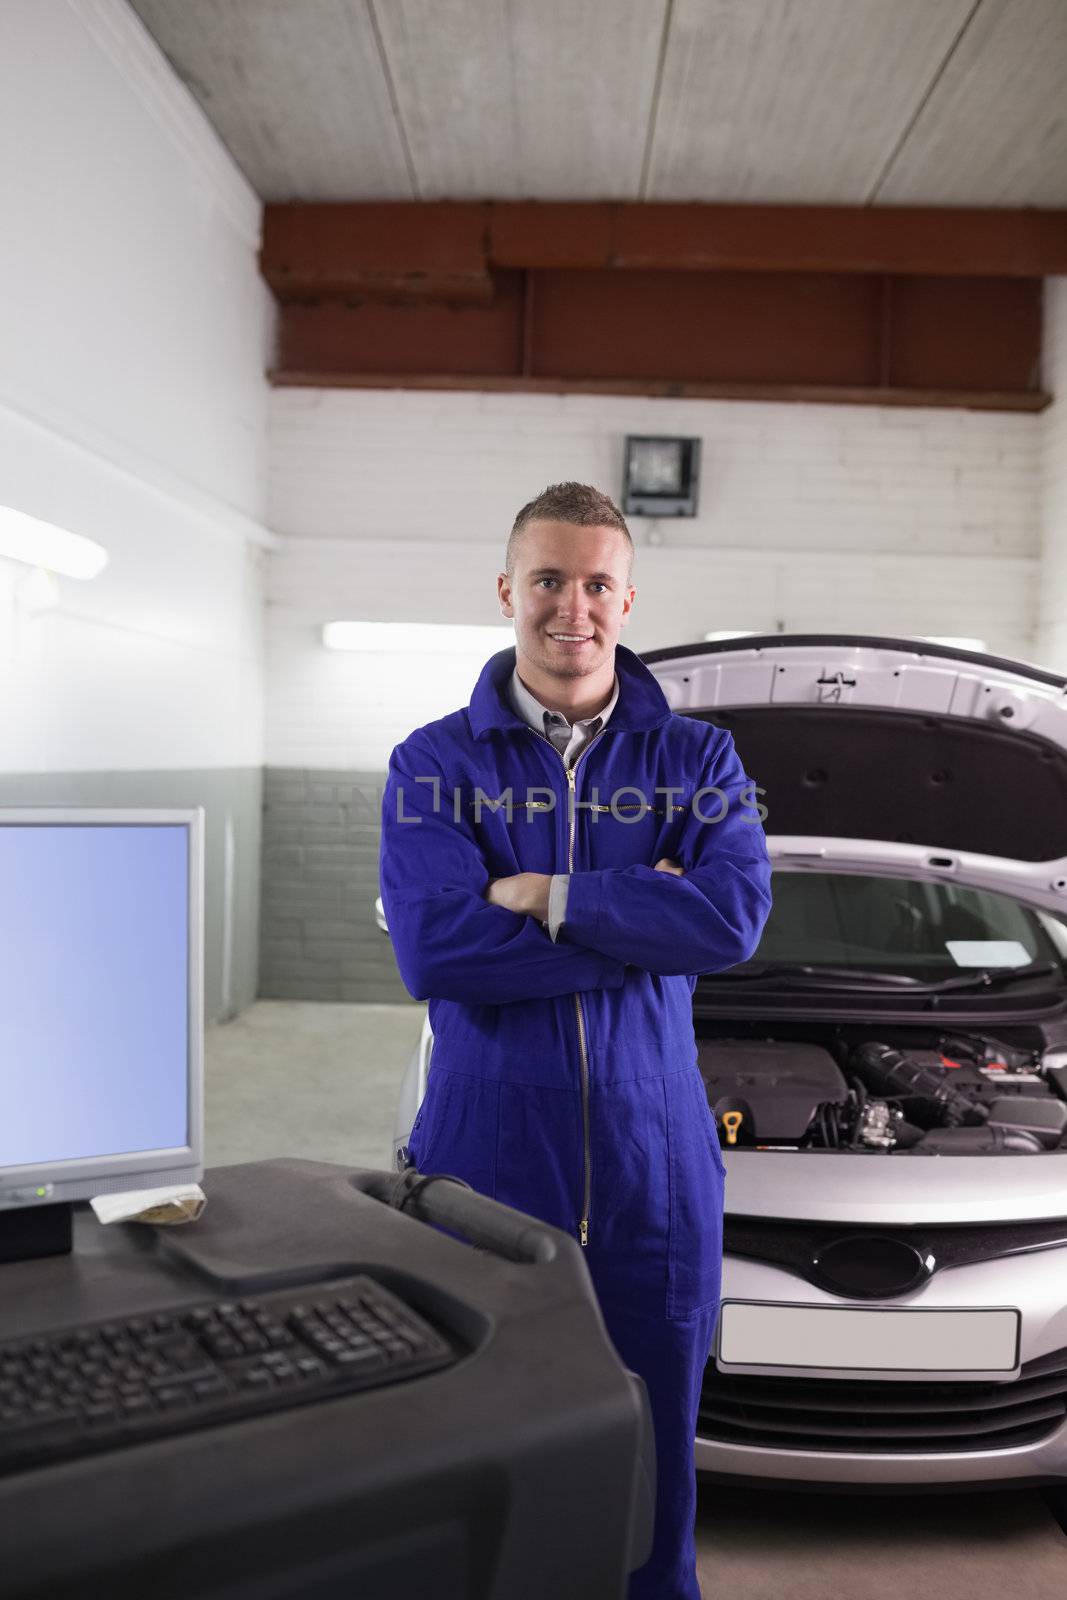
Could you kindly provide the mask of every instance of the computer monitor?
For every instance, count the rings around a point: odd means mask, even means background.
[[[76,1199],[200,1180],[203,1168],[203,810],[29,807],[0,809],[0,1257],[40,1252],[3,1246],[18,1229],[20,1213],[32,1232],[32,1208],[67,1208]]]

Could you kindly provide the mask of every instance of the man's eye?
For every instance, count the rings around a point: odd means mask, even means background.
[[[552,584],[555,580],[547,577],[536,581],[540,584]]]
[[[600,590],[606,590],[607,586],[603,583],[598,581],[591,586]]]

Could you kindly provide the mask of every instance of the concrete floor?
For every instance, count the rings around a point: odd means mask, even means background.
[[[391,1168],[393,1121],[401,1077],[419,1038],[426,1007],[419,1005],[338,1004],[260,1000],[230,1023],[209,1028],[205,1037],[206,1108],[205,1113],[206,1165],[217,1166],[287,1155],[340,1162],[355,1166]]]
[[[1059,1600],[1067,1593],[1067,1538],[1039,1493],[1020,1491],[928,1496],[816,1495],[731,1489],[701,1482],[697,1526],[698,1569],[706,1600],[727,1595],[755,1600],[895,1600],[902,1590],[952,1600]],[[390,1166],[393,1117],[400,1080],[420,1034],[423,1006],[261,1001],[228,1024],[208,1029],[206,1037],[206,1142],[208,1167],[290,1154],[371,1167]]]

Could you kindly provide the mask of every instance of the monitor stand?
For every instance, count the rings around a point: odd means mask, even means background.
[[[71,1253],[72,1246],[72,1201],[46,1205],[24,1206],[0,1210],[0,1263],[34,1259]]]

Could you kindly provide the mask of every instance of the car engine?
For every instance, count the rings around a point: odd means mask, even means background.
[[[1060,1046],[1033,1053],[978,1034],[945,1034],[927,1049],[875,1039],[848,1044],[836,1039],[829,1044],[773,1039],[699,1039],[698,1062],[724,1147],[918,1155],[1035,1154],[1067,1147],[1067,1049]]]

